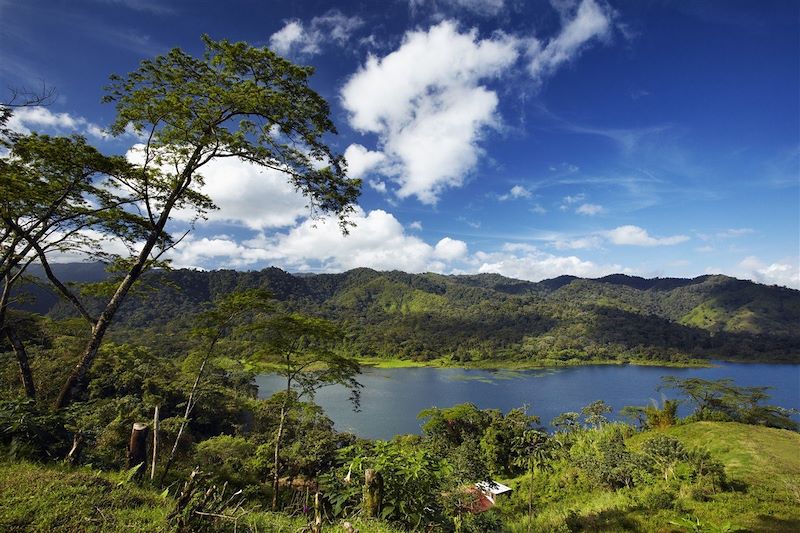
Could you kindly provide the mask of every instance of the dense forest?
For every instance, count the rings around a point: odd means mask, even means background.
[[[681,362],[693,359],[718,358],[752,361],[800,361],[800,291],[715,275],[686,279],[668,278],[644,279],[620,274],[589,280],[565,276],[536,283],[507,278],[494,274],[464,275],[414,274],[357,269],[340,274],[293,275],[276,268],[250,272],[176,270],[150,273],[142,284],[141,291],[121,308],[119,324],[113,332],[118,341],[140,336],[141,329],[159,333],[185,330],[201,308],[220,296],[240,289],[261,288],[269,291],[284,309],[318,315],[338,323],[345,332],[347,353],[363,358],[396,358],[428,361],[439,358],[453,364],[520,362],[532,364],[574,364],[590,361],[660,361]],[[57,320],[75,316],[71,305],[44,288],[33,288],[34,298],[22,306]],[[107,275],[99,263],[55,265],[67,280],[84,283],[101,282]]]

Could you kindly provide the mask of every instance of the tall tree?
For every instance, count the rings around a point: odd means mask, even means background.
[[[202,358],[186,403],[184,415],[182,419],[171,451],[161,476],[162,484],[166,477],[172,464],[183,434],[190,421],[190,417],[199,399],[199,387],[209,360],[214,356],[217,343],[243,324],[255,314],[271,311],[273,307],[270,294],[266,291],[258,289],[232,292],[214,303],[213,307],[197,317],[198,325],[192,330],[192,335],[201,339],[203,345],[202,350]]]
[[[527,531],[531,531],[533,516],[534,475],[535,471],[544,471],[548,469],[553,455],[553,449],[552,442],[545,432],[533,429],[523,432],[512,444],[514,450],[516,466],[523,467],[529,475]]]
[[[177,242],[168,240],[168,223],[175,209],[189,209],[199,217],[214,206],[212,200],[200,192],[203,181],[200,171],[211,161],[222,158],[236,158],[258,166],[283,172],[298,191],[306,196],[311,214],[330,213],[337,217],[343,230],[347,229],[347,218],[359,193],[360,181],[347,178],[345,161],[326,145],[324,136],[337,133],[329,117],[329,105],[307,84],[314,69],[295,65],[265,48],[257,48],[241,42],[215,41],[204,35],[205,53],[198,59],[178,49],[141,63],[139,68],[125,76],[113,76],[104,101],[116,104],[117,116],[111,128],[112,133],[119,135],[132,128],[146,139],[137,151],[139,172],[125,186],[139,197],[147,231],[92,328],[92,334],[56,402],[56,408],[64,408],[85,389],[85,376],[119,307],[141,275]]]
[[[13,288],[20,281],[31,263],[37,260],[57,291],[74,305],[83,318],[92,324],[94,319],[78,297],[56,278],[48,258],[55,254],[79,253],[83,256],[113,260],[113,256],[102,251],[100,239],[110,236],[130,245],[140,237],[143,219],[125,209],[136,198],[118,196],[114,190],[131,171],[131,166],[123,157],[107,157],[86,143],[82,137],[52,137],[44,135],[13,135],[5,145],[10,148],[8,155],[0,160],[0,280],[2,287],[0,298],[0,333],[8,339],[17,358],[23,383],[28,397],[35,398],[35,391],[24,345],[13,325],[6,321]]]
[[[342,337],[341,331],[332,323],[323,319],[295,313],[280,315],[253,325],[258,334],[257,340],[264,345],[259,357],[274,365],[274,372],[282,377],[285,383],[280,409],[279,422],[275,435],[272,479],[273,489],[272,508],[276,509],[278,504],[279,482],[281,471],[281,447],[288,411],[292,402],[304,396],[312,397],[317,390],[328,385],[338,384],[350,390],[350,398],[355,408],[359,406],[361,385],[356,378],[360,371],[359,365],[355,359],[341,355],[337,349]]]

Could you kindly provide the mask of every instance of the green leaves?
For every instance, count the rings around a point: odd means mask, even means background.
[[[163,178],[153,180],[155,187],[180,191],[180,199],[199,212],[211,207],[211,202],[189,186],[192,182],[199,183],[198,170],[213,158],[235,157],[263,167],[283,171],[299,191],[308,197],[311,213],[331,213],[337,216],[343,228],[359,193],[360,181],[346,178],[346,165],[341,155],[334,154],[322,139],[337,132],[329,117],[330,109],[326,101],[308,86],[313,69],[295,65],[265,48],[257,48],[242,42],[215,41],[204,35],[205,52],[201,58],[195,58],[176,48],[165,55],[143,61],[138,69],[125,76],[112,76],[104,101],[116,103],[117,117],[111,129],[114,134],[121,134],[131,127],[148,138],[143,167],[171,168],[173,183]]]

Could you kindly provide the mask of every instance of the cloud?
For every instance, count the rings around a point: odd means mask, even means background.
[[[242,268],[268,259],[268,253],[261,249],[244,245],[225,235],[199,238],[191,234],[169,252],[169,257],[176,268],[184,268],[207,269],[211,264],[215,268]]]
[[[421,221],[413,221],[409,224],[408,225],[408,229],[410,229],[420,231],[423,229],[423,225],[422,225]]]
[[[603,239],[597,235],[592,235],[588,236],[571,239],[563,240],[555,240],[553,244],[557,250],[575,249],[592,249],[601,247],[603,243]]]
[[[477,252],[472,259],[472,263],[477,271],[483,273],[496,273],[515,278],[533,281],[538,281],[563,275],[573,275],[583,277],[598,277],[614,273],[631,271],[617,264],[607,265],[599,265],[591,261],[583,260],[575,256],[559,256],[544,252],[533,246],[524,244],[508,243],[503,246],[502,251],[490,253]]]
[[[613,11],[607,6],[591,0],[583,0],[579,5],[572,19],[568,20],[565,16],[566,12],[562,10],[562,18],[565,22],[559,34],[548,42],[544,47],[538,41],[533,40],[528,53],[532,57],[529,66],[529,73],[536,81],[541,81],[561,65],[577,57],[591,40],[608,38],[611,34],[612,29]]]
[[[348,112],[350,125],[362,133],[378,134],[380,148],[387,158],[386,165],[380,170],[398,184],[397,195],[401,198],[416,196],[422,203],[435,204],[443,189],[462,185],[467,174],[474,168],[482,151],[478,143],[486,132],[499,126],[500,119],[496,112],[498,104],[498,95],[480,83],[499,76],[515,62],[518,56],[517,39],[502,33],[495,33],[491,38],[479,39],[475,30],[461,34],[455,22],[444,21],[426,31],[407,32],[400,48],[382,58],[370,56],[365,63],[346,83],[341,91],[342,104]]]
[[[499,97],[488,85],[491,80],[508,76],[523,55],[529,60],[529,74],[538,82],[554,73],[560,65],[577,56],[590,40],[610,35],[614,13],[610,8],[593,0],[583,0],[572,15],[562,10],[562,30],[543,47],[535,38],[514,36],[498,31],[487,38],[480,39],[476,30],[461,32],[456,21],[445,20],[426,30],[407,31],[399,48],[383,57],[373,55],[347,80],[340,93],[342,105],[348,111],[350,125],[359,132],[377,134],[379,151],[387,156],[379,170],[399,186],[395,192],[399,198],[415,197],[424,204],[435,204],[444,190],[462,186],[484,153],[480,143],[487,134],[502,127],[502,119],[498,113]],[[459,1],[462,6],[487,6],[486,2]]]
[[[545,214],[548,212],[547,211],[544,207],[537,203],[533,205],[530,210],[534,213],[541,215]]]
[[[441,271],[446,267],[441,261],[460,257],[466,250],[466,243],[448,238],[443,239],[434,247],[417,237],[408,235],[400,222],[391,214],[382,210],[373,210],[368,213],[359,208],[350,219],[354,224],[347,236],[342,235],[336,221],[325,219],[317,221],[305,220],[288,231],[269,236],[264,236],[245,242],[246,246],[261,249],[273,264],[280,264],[289,269],[334,272],[360,267],[366,267],[385,270],[398,269],[410,272]]]
[[[589,216],[593,216],[604,212],[604,209],[601,205],[588,203],[585,203],[576,208],[576,213]]]
[[[125,7],[135,11],[146,12],[156,15],[168,15],[175,14],[176,10],[163,2],[146,0],[95,0],[96,2]]]
[[[430,7],[437,11],[443,8],[465,10],[480,16],[493,16],[499,14],[505,8],[505,0],[409,0],[410,7],[414,10],[423,7]]]
[[[743,237],[749,235],[756,234],[755,230],[751,228],[731,228],[713,233],[703,233],[699,232],[696,234],[698,238],[704,241],[709,241],[717,239],[731,239]]]
[[[570,195],[563,197],[563,202],[566,204],[574,204],[582,201],[586,198],[585,194],[581,193],[579,194],[574,195],[568,196]]]
[[[745,236],[754,234],[755,230],[751,228],[731,228],[718,233],[717,233],[716,237],[725,239],[728,238],[737,238]]]
[[[224,222],[242,225],[253,230],[290,226],[309,213],[306,199],[289,182],[286,174],[276,170],[262,168],[250,163],[231,158],[213,160],[202,168],[201,173],[205,181],[200,190],[211,198],[220,209],[207,212],[208,222]],[[174,218],[184,221],[193,221],[195,214],[193,210],[179,210],[173,212]],[[132,157],[130,151],[128,157]]]
[[[371,151],[359,144],[351,144],[345,151],[344,156],[348,165],[348,177],[358,179],[365,174],[378,167],[386,160],[386,156],[381,152]]]
[[[65,112],[59,113],[53,112],[49,108],[41,106],[15,108],[8,125],[9,128],[21,134],[28,134],[32,131],[40,131],[64,134],[78,133],[103,140],[110,138],[109,134],[100,126],[80,116],[75,116]]]
[[[466,256],[468,251],[468,248],[465,242],[447,237],[443,237],[436,245],[434,251],[434,257],[447,261],[452,261],[460,259]]]
[[[499,201],[505,201],[510,199],[529,198],[531,197],[532,193],[531,191],[520,185],[516,185],[511,188],[509,192],[498,197]]]
[[[656,246],[675,245],[689,240],[689,237],[684,235],[678,235],[667,237],[658,238],[650,236],[646,230],[640,227],[632,225],[624,225],[605,232],[605,236],[614,244],[619,245],[644,246]]]
[[[270,38],[270,47],[276,52],[283,55],[289,55],[293,47],[302,45],[303,42],[307,37],[301,21],[288,21],[281,30],[272,34]]]
[[[790,262],[789,260],[767,264],[755,256],[748,256],[739,263],[740,274],[742,276],[761,283],[778,285],[800,289],[800,267],[796,259]]]
[[[373,189],[378,192],[382,194],[387,194],[387,188],[385,182],[378,180],[374,180],[370,179],[367,183]]]
[[[335,8],[320,16],[312,18],[309,24],[305,26],[301,20],[290,20],[285,23],[284,27],[270,36],[270,47],[280,55],[289,56],[295,55],[309,57],[321,53],[324,45],[331,43],[342,47],[346,45],[354,32],[364,25],[364,20],[357,16],[347,17]]]

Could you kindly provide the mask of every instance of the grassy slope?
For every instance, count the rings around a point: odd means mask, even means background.
[[[128,484],[119,484],[125,474],[96,472],[87,467],[77,468],[21,462],[0,462],[0,531],[7,532],[169,532],[174,530],[165,519],[174,505],[171,497],[163,498],[157,491]],[[307,520],[301,517],[292,517],[279,513],[253,512],[238,523],[238,532],[267,531],[273,533],[295,533],[307,526]],[[383,522],[350,520],[361,532],[380,533],[400,533]],[[326,526],[325,532],[344,533],[345,529],[339,524]]]
[[[165,501],[155,492],[128,485],[118,486],[121,475],[98,473],[88,468],[73,469],[56,466],[42,466],[30,463],[5,463],[0,463],[0,531],[165,531],[166,517],[169,511]]]
[[[729,480],[740,486],[737,490],[718,494],[710,501],[702,503],[681,495],[675,510],[642,510],[636,506],[636,491],[621,490],[614,492],[599,490],[588,492],[571,493],[554,501],[546,501],[547,496],[541,495],[535,528],[554,529],[571,510],[580,516],[585,531],[636,531],[677,532],[686,530],[670,525],[670,521],[691,517],[700,519],[703,524],[720,527],[727,524],[749,531],[766,532],[800,532],[800,434],[788,431],[733,423],[699,422],[670,428],[667,432],[680,440],[688,447],[703,447],[709,450],[715,458],[724,464]],[[634,450],[653,433],[647,432],[633,436],[627,443]],[[527,486],[529,477],[524,476],[508,482],[519,488]],[[510,531],[527,531],[524,522],[509,523]]]
[[[632,494],[623,490],[617,492],[597,491],[561,496],[558,500],[537,502],[537,525],[557,524],[570,509],[582,516],[582,522],[589,531],[682,531],[668,522],[687,516],[697,517],[705,524],[731,524],[751,531],[788,532],[800,531],[800,434],[787,431],[732,423],[699,422],[671,428],[668,432],[689,446],[703,446],[725,465],[728,477],[743,487],[737,491],[718,494],[708,503],[681,497],[678,510],[642,511],[632,504]],[[73,469],[57,466],[0,462],[0,531],[169,531],[165,519],[172,505],[172,499],[164,499],[155,491],[120,484],[122,474],[97,473],[88,468]],[[247,524],[240,524],[240,531],[296,532],[306,524],[303,519],[268,513],[252,513]],[[397,532],[384,523],[353,522],[363,532],[392,533]],[[634,436],[629,443],[634,449],[649,436],[645,433]],[[522,523],[508,525],[511,531],[526,531]],[[339,524],[325,530],[337,533],[344,531]],[[511,481],[513,485],[528,482],[526,477]]]
[[[746,483],[746,492],[723,494],[716,498],[717,509],[708,510],[714,514],[727,513],[730,522],[759,531],[800,531],[800,434],[790,431],[731,423],[701,422],[673,428],[668,432],[688,445],[704,447],[725,464],[728,478]]]

